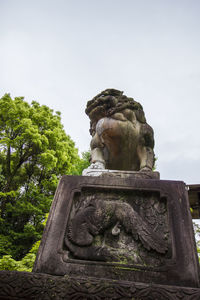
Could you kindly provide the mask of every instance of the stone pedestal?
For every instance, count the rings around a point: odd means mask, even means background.
[[[147,179],[104,177],[63,176],[57,189],[34,268],[34,272],[43,273],[59,276],[87,279],[91,277],[99,282],[116,280],[120,282],[128,282],[129,286],[134,286],[138,283],[149,285],[164,285],[199,288],[199,269],[191,217],[186,190],[184,182]],[[162,298],[166,299],[177,299],[175,298]]]
[[[45,274],[35,273],[0,271],[0,300],[6,300],[10,299],[19,300],[95,300],[106,300],[110,299],[125,300],[181,300],[200,300],[200,289],[198,288],[182,287],[178,286],[160,285],[151,283],[147,283],[124,281],[120,281],[98,278],[65,276],[56,276]]]

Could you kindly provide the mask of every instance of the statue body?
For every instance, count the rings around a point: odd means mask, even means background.
[[[111,89],[107,89],[95,97],[87,103],[86,113],[89,115],[91,122],[91,127],[90,132],[92,136],[91,145],[91,164],[90,168],[104,168],[112,170],[147,171],[151,171],[154,164],[154,154],[153,150],[154,144],[153,130],[146,122],[142,106],[131,98],[124,96],[122,91]]]

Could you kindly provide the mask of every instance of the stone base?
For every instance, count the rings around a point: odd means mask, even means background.
[[[130,177],[136,179],[160,179],[160,174],[159,172],[147,171],[139,171],[141,172],[135,171],[128,171],[114,170],[104,169],[86,168],[88,169],[84,169],[82,175],[85,176],[91,176],[110,177],[126,178]]]
[[[101,278],[113,281],[120,281],[139,282],[163,285],[185,286],[195,288],[199,287],[199,268],[191,217],[185,184],[177,181],[165,181],[161,180],[109,177],[75,176],[63,176],[60,182],[53,202],[33,270],[38,273],[45,273],[58,276],[65,276],[82,278],[95,277],[97,281]]]
[[[16,299],[14,300],[23,299],[43,299],[48,300],[52,299],[56,300],[69,299],[83,300],[90,299],[98,300],[103,299],[116,299],[159,300],[171,299],[174,300],[200,300],[200,288],[193,288],[164,285],[152,284],[137,282],[107,280],[102,278],[99,279],[90,277],[78,278],[74,278],[70,276],[54,276],[45,274],[7,271],[0,271],[0,300]]]

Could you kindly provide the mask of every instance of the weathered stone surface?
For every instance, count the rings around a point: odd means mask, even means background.
[[[33,299],[50,300],[61,300],[65,299],[84,300],[114,299],[131,300],[135,299],[140,300],[200,300],[200,288],[193,288],[154,284],[150,283],[148,284],[137,282],[119,281],[93,278],[91,277],[87,277],[55,276],[45,274],[35,273],[16,272],[0,271],[0,300],[6,300],[10,299],[19,300],[17,299],[26,300]]]
[[[147,124],[142,106],[132,98],[129,98],[123,94],[123,92],[113,89],[107,89],[99,94],[87,103],[86,113],[89,117],[91,122],[90,132],[92,136],[91,145],[91,164],[90,169],[95,168],[115,170],[129,170],[133,171],[148,170],[152,170],[154,163],[154,142],[153,129]]]
[[[140,282],[195,287],[199,287],[199,270],[191,218],[184,182],[127,178],[70,176],[63,176],[58,187],[36,260],[34,271],[56,275],[67,275],[71,276],[104,278],[116,280],[127,280],[133,282]]]
[[[160,175],[159,172],[147,171],[140,172],[136,171],[124,171],[114,170],[104,169],[96,168],[98,169],[92,168],[87,168],[89,169],[84,169],[82,175],[85,176],[92,176],[111,177],[126,178],[131,177],[135,179],[160,179]]]

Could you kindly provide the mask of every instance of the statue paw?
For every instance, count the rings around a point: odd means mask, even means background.
[[[152,172],[152,169],[148,167],[144,167],[140,169],[140,172]]]
[[[89,169],[105,169],[105,164],[102,162],[98,161],[94,163],[92,163],[89,167]]]
[[[114,256],[106,247],[100,247],[99,250],[98,257],[99,255],[102,259],[103,258],[104,261],[109,261],[116,260],[115,254]]]
[[[101,170],[105,170],[105,164],[103,162],[97,161],[96,162],[91,164],[88,168],[83,170],[82,175],[85,176],[99,176],[103,173],[102,172]]]

